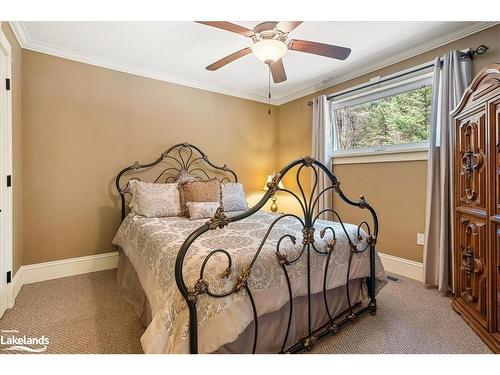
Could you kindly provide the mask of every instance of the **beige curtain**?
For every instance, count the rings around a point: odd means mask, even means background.
[[[453,172],[454,168],[452,155],[454,147],[454,127],[449,113],[454,109],[471,80],[471,59],[462,57],[461,51],[452,51],[443,56],[442,65],[440,59],[436,59],[434,67],[433,93],[430,126],[430,142],[427,177],[426,224],[425,230],[426,236],[424,248],[424,283],[428,286],[437,286],[440,291],[445,292],[452,290],[453,239]]]
[[[326,165],[331,171],[331,158],[333,150],[333,128],[331,118],[331,110],[330,103],[325,95],[321,95],[313,100],[312,133],[312,157]],[[332,191],[328,191],[320,197],[313,214],[316,215],[322,210],[326,208],[333,208],[333,203],[332,201],[333,195]],[[318,171],[318,182],[313,194],[314,198],[323,190],[331,186],[330,181],[323,171]],[[320,217],[324,219],[330,219],[332,214],[326,213]],[[314,175],[313,173],[311,184],[313,189],[314,181]]]

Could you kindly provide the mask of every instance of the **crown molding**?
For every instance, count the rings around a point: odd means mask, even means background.
[[[260,96],[250,93],[234,90],[230,90],[213,85],[198,81],[192,80],[179,76],[144,68],[126,64],[111,60],[97,57],[84,53],[71,51],[63,48],[40,42],[32,41],[22,22],[18,21],[11,21],[10,24],[22,48],[54,56],[109,69],[143,77],[185,86],[249,100],[265,103],[267,104],[269,100],[267,96]],[[274,101],[271,98],[271,104],[274,105]]]
[[[28,39],[28,35],[23,23],[20,21],[10,21],[9,24],[21,48],[25,48],[25,44]]]
[[[415,46],[415,43],[403,43],[381,52],[374,57],[360,61],[344,68],[337,70],[334,77],[325,79],[320,83],[275,100],[275,105],[279,106],[297,99],[307,96],[336,85],[375,71],[408,59],[463,38],[494,26],[500,24],[500,22],[477,22],[456,32],[446,34],[439,38],[434,38],[426,43],[422,43]],[[389,56],[383,59],[379,57],[385,55]],[[401,51],[394,54],[395,50]]]
[[[314,93],[391,65],[447,44],[499,24],[500,22],[475,22],[475,23],[456,32],[449,33],[438,38],[434,38],[426,43],[421,43],[415,46],[415,42],[403,43],[381,52],[375,56],[342,68],[335,72],[335,76],[324,80],[318,84],[283,97],[271,99],[271,104],[278,106]],[[71,51],[66,49],[31,40],[22,21],[10,21],[10,25],[21,47],[27,49],[83,63],[144,77],[226,95],[268,104],[269,98],[237,90],[232,90],[170,74],[143,68],[93,56],[83,53]],[[380,59],[384,54],[389,57]]]

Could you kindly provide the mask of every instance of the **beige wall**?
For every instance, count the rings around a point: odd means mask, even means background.
[[[22,206],[22,124],[21,97],[21,49],[17,40],[7,22],[2,22],[1,28],[11,46],[12,63],[11,66],[11,80],[12,102],[13,111],[12,116],[12,125],[13,169],[12,175],[13,203],[13,273],[14,275],[23,263],[23,233],[22,229],[23,225]]]
[[[299,99],[275,109],[268,115],[266,105],[250,101],[144,78],[25,50],[20,50],[6,22],[1,26],[11,42],[15,59],[13,67],[14,130],[15,270],[21,265],[107,252],[111,250],[111,240],[119,224],[119,201],[113,186],[115,174],[130,161],[149,161],[173,143],[187,141],[199,145],[215,162],[226,163],[237,171],[253,202],[258,198],[266,174],[293,159],[310,153],[311,110],[306,103],[317,94]],[[381,229],[379,247],[382,252],[420,261],[422,248],[415,244],[415,234],[424,230],[424,213],[426,162],[406,162],[336,166],[335,172],[341,181],[343,189],[354,198],[363,193],[378,211]],[[472,47],[485,43],[493,49],[473,62],[475,73],[488,62],[500,61],[499,26],[437,49],[323,91],[330,93],[367,81],[370,77],[389,74],[428,61],[450,49]],[[355,222],[360,218],[354,210],[343,209],[346,220]],[[20,89],[21,56],[22,60],[22,133]],[[280,205],[286,208],[287,199],[280,199]]]
[[[23,49],[23,134],[24,264],[96,254],[111,251],[111,241],[119,225],[119,200],[113,184],[118,171],[133,161],[150,161],[158,157],[163,150],[176,143],[188,141],[202,148],[214,162],[226,164],[237,171],[248,192],[259,194],[266,175],[274,169],[276,155],[275,110],[268,116],[268,107],[264,104],[140,77],[59,58]]]
[[[342,183],[342,187],[346,194],[356,199],[362,193],[378,212],[380,223],[380,240],[378,244],[379,250],[385,253],[417,261],[422,261],[422,246],[416,244],[416,232],[424,232],[426,168],[426,161],[413,162],[385,163],[336,166],[334,172]],[[463,49],[486,44],[491,48],[485,56],[476,57],[473,61],[474,75],[487,64],[500,61],[500,25],[491,28],[387,67],[334,86],[317,93],[296,100],[280,106],[278,110],[278,164],[283,165],[287,162],[298,157],[311,154],[311,123],[312,109],[306,105],[312,98],[321,94],[330,94],[366,82],[372,77],[388,75],[432,60],[452,49]],[[357,222],[364,216],[352,210],[344,210],[346,221]],[[282,198],[282,207],[287,208],[287,200]],[[310,185],[305,181],[304,186]]]

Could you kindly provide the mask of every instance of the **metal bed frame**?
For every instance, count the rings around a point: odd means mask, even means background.
[[[177,285],[188,306],[189,312],[190,353],[198,353],[198,340],[197,303],[199,298],[224,298],[232,294],[244,291],[252,307],[254,326],[252,353],[256,352],[258,341],[259,318],[255,301],[247,281],[252,275],[252,268],[274,226],[286,216],[299,221],[302,227],[302,248],[298,255],[290,259],[280,248],[283,241],[287,240],[295,244],[297,240],[294,236],[287,234],[280,237],[276,246],[276,260],[282,268],[288,286],[288,322],[280,353],[295,353],[312,347],[318,339],[337,333],[341,328],[367,312],[375,316],[377,308],[375,286],[375,249],[378,231],[378,220],[375,212],[362,195],[357,201],[347,198],[340,188],[340,182],[324,164],[310,157],[305,157],[293,161],[281,169],[267,185],[268,189],[260,201],[246,211],[235,216],[228,217],[220,207],[213,217],[189,235],[179,250],[175,265],[175,277]],[[272,222],[254,255],[250,264],[237,276],[231,289],[219,294],[211,292],[209,283],[203,277],[209,260],[215,255],[220,254],[227,258],[227,269],[222,277],[229,277],[235,268],[231,255],[226,249],[215,249],[206,256],[201,266],[198,281],[192,286],[186,285],[183,275],[183,264],[190,247],[203,233],[213,230],[223,230],[229,223],[239,221],[252,215],[261,209],[278,191],[291,195],[299,204],[302,216],[286,213],[279,216]],[[225,165],[221,166],[212,163],[198,147],[187,143],[173,145],[154,162],[143,164],[136,162],[124,169],[117,175],[115,183],[121,198],[121,213],[122,221],[126,214],[126,196],[130,194],[128,182],[132,179],[141,180],[144,176],[130,175],[149,170],[158,165],[164,166],[159,175],[151,180],[158,183],[175,181],[180,172],[184,170],[200,180],[216,178],[220,181],[237,181],[237,174]],[[335,218],[340,224],[348,240],[351,249],[348,264],[346,287],[348,310],[338,316],[332,316],[327,299],[327,278],[331,254],[335,251],[336,239],[335,230],[330,226],[323,228],[320,232],[320,238],[324,238],[327,231],[331,231],[332,239],[326,242],[325,250],[319,250],[315,245],[315,224],[319,217],[325,214]],[[292,319],[294,297],[287,269],[304,256],[307,262],[307,305],[308,329],[306,337],[291,345],[287,345]],[[356,240],[350,237],[338,212],[331,208],[325,208],[318,212],[316,208],[321,195],[334,192],[348,205],[367,210],[371,215],[373,230],[366,220],[358,224]],[[369,251],[370,261],[370,276],[365,279],[368,289],[369,302],[365,307],[359,303],[352,305],[349,290],[349,275],[353,255],[365,251]],[[311,305],[311,256],[326,257],[325,267],[323,275],[323,300],[328,319],[327,323],[318,328],[312,328]],[[279,187],[279,182],[287,175],[293,173],[298,187],[298,193]],[[310,195],[305,193],[301,182],[301,174],[304,170],[312,173],[313,182]],[[324,173],[332,185],[315,194],[319,173]],[[366,246],[360,249],[356,244],[363,240],[361,231],[363,226],[366,234]],[[126,183],[121,182],[128,175]]]

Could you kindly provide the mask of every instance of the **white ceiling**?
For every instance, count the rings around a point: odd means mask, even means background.
[[[23,47],[96,65],[162,80],[260,101],[267,102],[268,67],[250,54],[214,72],[206,71],[205,66],[235,51],[252,44],[251,39],[228,32],[192,22],[11,22],[12,26]],[[273,104],[280,104],[358,75],[363,74],[488,27],[492,23],[478,22],[305,22],[290,34],[290,38],[303,39],[349,47],[353,50],[348,60],[341,61],[289,50],[283,59],[288,78],[286,82],[272,85]],[[234,22],[252,29],[259,22]]]

